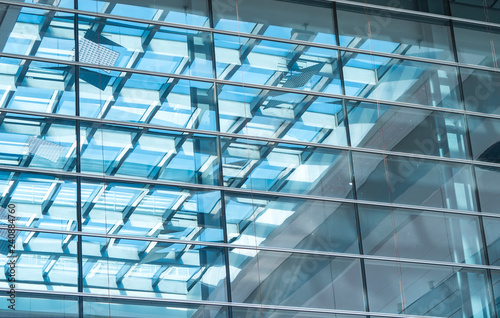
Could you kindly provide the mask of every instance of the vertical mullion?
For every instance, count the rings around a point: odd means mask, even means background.
[[[224,260],[225,264],[226,284],[226,293],[228,303],[232,302],[230,271],[229,260],[229,247],[223,247]],[[225,206],[225,191],[221,190],[220,193],[221,215],[221,224],[223,232],[223,239],[224,243],[228,243],[227,222]],[[218,174],[218,181],[220,186],[224,185],[222,154],[221,138],[218,134],[217,139]],[[214,80],[213,85],[213,99],[215,110],[216,131],[220,132],[220,125],[218,93],[219,85]],[[210,32],[210,36],[211,44],[210,42],[211,51],[213,79],[217,79],[217,73],[214,32]],[[208,0],[208,11],[210,26],[213,30],[215,24],[214,22],[213,7],[212,0]],[[229,318],[233,318],[232,311],[232,307],[227,307],[227,315]]]
[[[365,265],[365,259],[359,258],[362,281],[363,295],[363,299],[366,313],[370,311],[368,299],[368,292]],[[362,240],[358,204],[354,204],[354,208],[358,245],[358,252],[362,255],[364,254]],[[345,99],[342,99],[342,103],[344,115],[344,124],[346,131],[346,137],[349,148],[352,144],[350,136],[350,131],[348,115],[347,103]],[[351,175],[350,179],[352,186],[353,199],[357,201],[356,181],[354,177],[354,167],[351,149],[349,152],[349,167]],[[340,46],[340,38],[337,9],[337,2],[332,2],[333,17],[335,30],[336,44]],[[341,90],[343,95],[346,96],[345,81],[343,71],[342,51],[338,50],[338,66],[341,84]]]
[[[78,118],[80,115],[80,101],[79,78],[79,67],[77,64],[74,69],[75,103],[75,115],[77,118],[75,123],[76,141],[76,170],[77,174],[81,173],[81,155],[80,151],[81,147],[80,132],[80,121]],[[78,234],[77,241],[77,258],[78,292],[83,293],[83,257],[82,236]],[[77,230],[81,234],[82,228],[81,190],[81,177],[77,175],[76,182],[77,189],[76,202]],[[78,21],[79,17],[78,13],[75,13],[74,18],[74,31],[75,53],[75,62],[79,62],[79,46]],[[83,318],[84,314],[83,309],[83,298],[80,294],[78,298],[78,308],[79,318]],[[78,0],[74,0],[74,8],[78,11]]]

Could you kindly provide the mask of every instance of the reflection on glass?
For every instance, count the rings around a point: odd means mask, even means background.
[[[481,210],[483,212],[496,213],[500,213],[500,190],[498,186],[498,180],[500,180],[500,169],[492,167],[475,166],[475,170]]]
[[[0,13],[0,19],[2,22],[2,27],[0,31],[0,52],[66,60],[74,60],[74,50],[75,46],[74,37],[74,14],[29,8],[22,8],[17,6],[9,5],[5,9],[5,15],[7,18],[2,17],[4,12]]]
[[[75,115],[74,71],[74,67],[65,65],[0,57],[0,107],[39,112],[54,113],[70,115]]]
[[[328,49],[295,45],[219,34],[215,34],[215,52],[218,78],[232,81],[275,86],[286,88],[341,94],[337,51]]]
[[[79,72],[80,76],[80,115],[87,117],[152,124],[164,126],[209,130],[215,130],[215,108],[213,84],[208,83],[137,74],[108,71],[82,67]]]
[[[392,156],[353,152],[353,159],[354,171],[356,182],[358,199],[402,204],[419,205],[434,207],[454,209],[475,211],[477,207],[474,193],[475,189],[470,166],[462,164]]]
[[[365,262],[368,293],[368,297],[371,311],[410,315],[418,315],[438,317],[461,317],[484,318],[492,317],[492,306],[486,282],[486,272],[482,270],[468,270],[461,268],[372,261]]]
[[[456,114],[432,111],[378,104],[350,101],[348,105],[349,123],[351,142],[353,146],[437,156],[457,158],[468,158],[468,147],[466,141],[466,133],[464,116]]]
[[[333,145],[347,145],[343,109],[341,100],[315,96],[256,89],[225,85],[219,87],[218,100],[221,131],[226,132],[273,138],[280,138],[288,140],[311,142]]]
[[[15,284],[17,288],[47,291],[68,292],[77,292],[77,284],[78,270],[76,253],[77,249],[76,245],[77,241],[76,237],[71,235],[31,232],[26,232],[17,230],[16,233],[14,253],[17,257],[15,264]],[[7,236],[7,230],[1,230],[0,257],[0,264],[7,264],[7,262],[12,260],[12,255],[5,237]],[[5,269],[0,272],[0,288],[6,288],[10,287],[8,281],[11,277]]]
[[[325,3],[323,4],[314,2],[302,3],[289,1],[265,0],[254,0],[250,1],[240,0],[233,1],[219,0],[213,1],[214,20],[215,28],[225,30],[248,33],[280,38],[336,45],[336,41],[334,33],[334,28],[333,11],[330,4]]]
[[[371,4],[385,6],[398,9],[410,10],[441,14],[446,14],[445,5],[446,0],[351,0],[349,1],[362,2],[366,4]],[[393,12],[384,12],[385,14],[384,19],[390,18],[390,15]]]
[[[225,199],[226,207],[226,219],[229,242],[240,245],[265,246],[354,253],[358,253],[358,246],[354,210],[353,205],[310,200],[244,195],[226,195]]]
[[[497,67],[497,61],[500,57],[496,52],[500,52],[500,31],[489,27],[477,25],[468,25],[454,24],[454,30],[459,62],[470,64],[487,66],[492,67]]]
[[[419,17],[417,19],[412,16],[399,15],[393,12],[382,12],[376,9],[372,9],[344,6],[346,7],[339,7],[338,13],[340,40],[342,46],[380,52],[398,54],[417,57],[447,60],[454,60],[454,56],[452,50],[450,26],[444,24],[440,21],[426,20]]]
[[[489,264],[498,266],[500,263],[500,231],[498,231],[500,224],[500,219],[496,218],[487,217],[483,217],[483,221],[486,241],[488,252],[489,260]]]
[[[0,317],[29,317],[46,318],[53,317],[78,318],[78,298],[73,296],[54,295],[31,293],[27,293],[16,291],[15,304],[15,311],[7,307],[11,304],[8,300],[10,294],[4,293],[0,297],[0,303],[3,303],[0,307]]]
[[[80,10],[123,16],[156,21],[162,21],[166,22],[208,27],[208,6],[206,0],[170,0],[166,1],[148,0],[142,0],[138,2],[127,0],[110,0],[106,1],[96,0],[78,0],[78,6]]]
[[[457,109],[462,109],[462,104],[459,97],[457,71],[455,67],[404,60],[393,59],[385,57],[345,52],[343,56],[343,66],[346,94],[352,96],[374,99],[417,104]]]
[[[462,88],[463,86],[465,109],[472,111],[493,114],[500,114],[500,105],[498,102],[500,95],[499,91],[500,85],[500,74],[495,72],[491,72],[480,70],[476,70],[464,68],[461,68]]]
[[[461,263],[484,264],[483,251],[478,218],[473,216],[444,213],[374,207],[362,205],[359,207],[361,234],[363,238],[363,245],[364,253],[369,254],[395,257],[423,259]]]
[[[500,23],[500,16],[498,15],[498,11],[500,8],[500,3],[495,0],[485,0],[481,1],[469,0],[461,0],[459,1],[450,1],[450,5],[452,16],[458,17],[482,21],[493,23]]]
[[[362,288],[359,261],[341,258],[336,258],[327,256],[260,251],[241,249],[233,249],[229,254],[232,294],[234,302],[301,307],[307,307],[337,309],[364,310]]]
[[[91,237],[83,237],[83,270],[84,292],[95,294],[105,294],[157,298],[174,298],[188,300],[203,300],[226,301],[225,280],[225,268],[221,248],[157,242],[116,239],[110,239]]]
[[[472,146],[473,156],[475,160],[485,161],[489,162],[500,163],[500,120],[492,118],[479,117],[473,116],[468,116],[469,130]]]
[[[200,241],[222,242],[222,227],[220,215],[220,193],[216,191],[198,191],[186,189],[143,184],[97,183],[88,181],[82,184],[82,215],[84,219],[83,231],[98,233],[151,237],[166,239],[174,239]]]
[[[493,287],[494,298],[496,302],[497,306],[497,316],[500,315],[500,306],[498,305],[500,298],[500,271],[492,271],[492,275]]]
[[[101,298],[85,298],[83,304],[84,318],[107,318],[111,317],[130,318],[144,317],[153,318],[177,317],[182,318],[198,317],[209,318],[223,318],[227,317],[227,308],[207,305],[181,304],[161,302],[157,303],[149,301],[128,300],[113,299],[115,300],[104,300]]]
[[[295,145],[270,143],[241,139],[235,139],[222,138],[222,157],[224,180],[225,186],[238,188],[324,196],[343,197],[351,197],[351,185],[347,153],[339,150],[325,149]]]
[[[22,167],[38,168],[60,170],[70,170],[74,168],[76,139],[75,132],[75,122],[67,120],[58,120],[51,118],[12,114],[2,114],[2,119],[0,122],[0,164]]]
[[[348,316],[344,315],[332,314],[309,312],[290,311],[280,310],[263,309],[245,308],[233,307],[232,312],[234,317],[243,318],[352,318],[356,316]],[[360,318],[367,318],[364,316],[357,316]]]
[[[76,183],[73,178],[57,178],[52,176],[28,174],[24,173],[6,172],[0,171],[0,193],[2,193],[0,200],[0,224],[6,226],[13,220],[16,227],[23,227],[42,228],[54,230],[77,230],[76,217]],[[8,213],[8,206],[10,205],[15,213]]]
[[[131,176],[148,179],[208,184],[217,184],[218,165],[217,158],[217,146],[215,137],[141,128],[86,123],[82,123],[81,138],[82,142],[81,161],[82,172],[121,176]]]
[[[155,26],[131,22],[79,15],[79,62],[90,63],[105,66],[117,66],[149,71],[207,77],[213,77],[210,43],[210,37],[208,33],[183,29]],[[87,76],[94,79],[98,82],[103,80],[104,76],[94,72]],[[99,31],[95,31],[96,27]]]

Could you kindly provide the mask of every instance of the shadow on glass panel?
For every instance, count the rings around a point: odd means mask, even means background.
[[[104,183],[97,183],[89,180],[82,183],[82,207],[83,231],[87,232],[149,237],[153,238],[219,242],[223,241],[220,209],[220,193],[216,191],[199,191],[187,189],[144,184]]]
[[[419,205],[442,208],[476,211],[477,207],[475,196],[475,188],[470,165],[412,158],[353,152],[353,163],[357,189],[358,199],[402,204]]]
[[[83,271],[84,291],[92,294],[117,295],[157,298],[178,298],[188,300],[204,300],[223,301],[227,299],[225,285],[226,274],[222,248],[148,241],[117,239],[109,239],[93,237],[83,237]]]
[[[340,40],[342,46],[380,52],[397,54],[409,56],[454,61],[452,47],[450,26],[439,20],[431,20],[409,15],[402,15],[397,13],[375,9],[346,6],[338,6],[338,13]]]
[[[358,253],[358,247],[354,209],[353,205],[329,202],[287,198],[226,194],[225,200],[226,206],[226,219],[229,242],[240,245],[277,247],[352,253]]]
[[[224,185],[237,188],[323,196],[329,196],[346,198],[352,196],[352,185],[348,162],[348,152],[338,150],[286,144],[280,144],[249,140],[222,138],[222,161],[224,173]]]
[[[470,157],[466,135],[464,115],[386,105],[351,101],[347,105],[351,142],[352,146],[411,153],[464,159]]]
[[[78,298],[73,296],[54,295],[31,293],[16,291],[14,311],[6,306],[10,303],[5,295],[0,296],[0,317],[21,318],[33,317],[40,318],[52,318],[56,317],[73,318],[78,318]]]
[[[232,249],[229,254],[232,293],[233,301],[246,303],[302,307],[355,310],[364,311],[360,265],[358,260],[345,259],[319,255],[296,254],[280,252],[257,251],[248,249]]]
[[[418,259],[422,259],[460,263],[477,264],[485,264],[478,216],[459,215],[445,213],[376,207],[361,205],[359,207],[361,233],[363,240],[363,250],[365,254]]]
[[[214,0],[213,4],[214,24],[216,29],[225,30],[289,39],[336,45],[336,41],[334,31],[334,17],[332,8],[330,4],[313,1],[287,1],[265,0]]]
[[[218,34],[214,34],[217,76],[220,79],[256,84],[275,86],[286,88],[337,94],[341,94],[340,79],[338,64],[338,53],[334,50],[261,40]]]
[[[238,133],[247,135],[298,141],[312,142],[333,145],[347,146],[343,107],[341,100],[315,96],[280,92],[276,91],[254,89],[250,88],[225,85],[219,87],[218,98],[220,127],[222,132]]]
[[[397,314],[431,316],[436,317],[457,317],[490,318],[493,314],[493,307],[487,282],[486,270],[472,270],[455,267],[449,267],[373,261],[366,260],[366,273],[369,303],[371,311]]]

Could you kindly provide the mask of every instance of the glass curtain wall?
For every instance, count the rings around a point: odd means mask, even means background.
[[[496,51],[500,52],[500,2],[463,0],[313,0],[172,0],[168,1],[94,0],[0,0],[0,265],[0,317],[201,317],[205,318],[310,317],[321,318],[408,317],[500,318],[500,70]]]

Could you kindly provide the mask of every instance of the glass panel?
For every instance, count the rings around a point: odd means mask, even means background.
[[[497,316],[500,315],[500,272],[498,271],[492,271],[493,288],[494,296],[494,301],[496,305],[497,312]]]
[[[214,91],[212,83],[208,83],[175,79],[162,77],[102,70],[82,67],[80,71],[80,116],[130,122],[135,122],[182,128],[210,130],[216,130]]]
[[[363,249],[366,254],[417,259],[423,259],[461,263],[478,264],[484,264],[483,250],[478,217],[472,216],[433,212],[376,207],[361,205],[359,209],[361,231],[363,239]]]
[[[338,53],[334,50],[267,41],[219,34],[214,34],[217,66],[217,78],[222,79],[247,83],[267,85],[293,89],[300,89],[308,91],[316,91],[337,94],[341,94],[340,79],[338,71]]]
[[[475,189],[470,165],[401,157],[353,152],[353,162],[356,181],[358,199],[403,204],[420,205],[434,207],[476,211],[477,207],[474,193]]]
[[[347,259],[316,255],[298,254],[276,252],[258,251],[247,249],[233,249],[229,254],[233,302],[300,307],[307,307],[337,309],[364,310],[360,268],[359,261]]]
[[[476,20],[495,23],[500,23],[500,17],[499,13],[500,5],[497,0],[484,0],[480,1],[472,0],[456,0],[450,2],[451,11],[453,16]]]
[[[364,316],[352,316],[332,314],[309,312],[290,311],[280,310],[263,309],[245,308],[233,307],[232,312],[234,317],[243,318],[368,318]]]
[[[446,14],[445,5],[445,0],[349,0],[347,1],[360,2],[384,6],[387,6],[393,8],[418,11],[433,13],[442,14]],[[380,10],[380,12],[390,16],[393,13]]]
[[[75,122],[67,120],[58,120],[51,118],[12,114],[4,113],[0,113],[0,164],[21,167],[39,168],[65,171],[73,169],[75,164],[75,149],[76,145],[75,126]]]
[[[496,218],[487,217],[483,217],[483,221],[485,234],[486,242],[488,249],[489,263],[496,266],[500,265],[500,231],[498,231],[500,224],[500,219]]]
[[[461,109],[462,105],[458,91],[458,82],[457,71],[455,67],[388,58],[378,56],[345,52],[343,56],[343,69],[347,95],[374,99],[409,103],[457,109]]]
[[[342,100],[314,96],[255,89],[243,87],[224,85],[219,87],[218,100],[221,131],[248,135],[299,141],[312,142],[333,145],[347,145]]]
[[[221,248],[147,241],[143,241],[89,237],[83,237],[83,268],[84,292],[95,294],[131,296],[154,298],[164,298],[190,300],[226,301],[225,278],[225,266]]]
[[[351,197],[351,183],[347,153],[339,150],[325,149],[295,145],[269,143],[240,139],[235,140],[223,138],[222,142],[224,185],[237,188],[326,196],[343,197]]]
[[[500,180],[500,169],[491,167],[487,167],[475,166],[475,170],[480,203],[482,212],[496,213],[500,213],[500,190],[498,187],[498,180]]]
[[[55,113],[69,115],[75,115],[74,71],[74,67],[65,65],[15,59],[0,57],[0,108],[8,108],[24,110],[36,112]]]
[[[470,64],[480,65],[493,67],[497,67],[497,61],[500,57],[495,53],[500,51],[500,31],[490,27],[485,26],[458,24],[454,25],[456,43],[459,62]]]
[[[210,37],[209,33],[182,29],[156,26],[131,22],[79,15],[79,62],[96,64],[104,66],[117,66],[149,71],[207,77],[213,77]],[[91,78],[97,76],[90,74]]]
[[[29,3],[33,3],[41,5],[45,5],[50,6],[68,8],[74,8],[74,0],[13,0],[13,1]]]
[[[15,246],[11,246],[11,238],[7,234],[7,230],[1,230],[0,235],[1,240],[0,259],[0,264],[5,264],[4,270],[0,272],[0,288],[8,288],[14,278],[15,289],[28,289],[48,291],[67,292],[77,292],[77,279],[78,273],[77,258],[75,254],[77,249],[77,239],[71,235],[34,232],[27,232],[15,230],[14,235]]]
[[[330,5],[313,2],[301,3],[289,1],[263,0],[254,0],[250,1],[242,0],[233,1],[221,0],[213,0],[214,24],[216,29],[228,30],[238,32],[249,33],[273,37],[336,45],[336,41],[334,33],[334,25],[333,12]]]
[[[486,71],[461,68],[462,85],[464,92],[466,109],[471,111],[495,114],[500,114],[500,105],[497,100],[499,96],[498,91],[500,87],[500,74],[495,72],[490,72]]]
[[[74,37],[74,15],[69,13],[50,11],[8,5],[0,9],[0,20],[2,23],[2,27],[0,31],[0,52],[66,60],[74,60],[74,50],[75,46]]]
[[[107,1],[95,0],[78,0],[78,5],[80,10],[85,10],[95,12],[143,19],[155,21],[159,21],[208,27],[208,11],[207,0],[170,0],[166,1],[148,0],[142,0],[139,2],[128,0],[111,0]]]
[[[201,241],[222,242],[223,238],[220,211],[220,193],[216,191],[198,191],[186,189],[142,184],[98,183],[88,181],[82,184],[82,215],[84,219],[83,230],[88,232],[150,237],[165,239],[175,239]]]
[[[218,184],[217,142],[215,137],[189,134],[141,128],[86,123],[82,123],[81,137],[82,143],[82,172],[92,173],[104,175],[131,176],[142,178],[208,184]]]
[[[468,116],[469,127],[473,156],[475,160],[485,161],[489,162],[500,163],[500,120],[492,118],[488,118],[472,116]]]
[[[358,243],[356,233],[356,224],[353,205],[347,204],[342,204],[331,202],[250,195],[225,195],[227,227],[229,242],[240,245],[265,246],[354,253],[358,253]]]
[[[437,156],[457,158],[468,158],[468,146],[466,142],[466,133],[464,116],[456,114],[379,104],[350,101],[348,107],[351,144],[356,147],[361,147]]]
[[[366,271],[369,303],[371,311],[392,313],[408,315],[420,315],[438,317],[462,317],[485,318],[493,317],[492,306],[486,280],[486,272],[482,270],[471,270],[454,267],[448,267],[372,261],[366,260]]]
[[[338,12],[340,40],[342,46],[380,52],[427,58],[439,59],[453,61],[454,57],[452,49],[450,27],[439,20],[429,20],[413,16],[399,15],[393,12],[384,12],[374,9],[340,6]]]
[[[62,317],[67,318],[78,318],[78,302],[77,297],[57,295],[43,295],[32,293],[27,293],[16,291],[15,296],[14,304],[10,301],[9,294],[3,293],[0,297],[0,317],[21,318],[31,317],[44,318]],[[8,307],[14,305],[14,310]]]
[[[172,303],[148,301],[140,301],[128,299],[124,300],[104,300],[100,298],[84,298],[83,309],[84,313],[83,317],[90,318],[108,318],[112,317],[129,318],[145,317],[152,318],[166,318],[164,317],[181,318],[199,317],[208,318],[222,318],[227,317],[226,314],[227,309],[224,307],[220,307],[204,305],[178,304]]]
[[[3,196],[0,200],[0,225],[14,224],[15,227],[20,227],[43,228],[53,230],[77,230],[76,217],[76,183],[73,178],[64,178],[13,172],[2,172],[0,174],[0,192]]]

